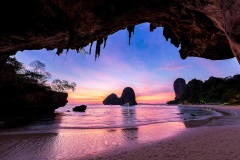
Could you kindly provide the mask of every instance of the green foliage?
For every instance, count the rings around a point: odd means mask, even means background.
[[[207,80],[204,82],[194,79],[189,82],[181,98],[181,102],[186,101],[189,103],[203,103],[201,104],[208,103],[217,103],[236,104],[240,104],[240,75],[236,75],[232,77],[221,78],[211,77]]]
[[[187,102],[192,103],[199,103],[200,101],[200,94],[203,90],[203,82],[200,80],[194,79],[192,80],[188,83],[186,88],[181,98],[181,101],[187,100]]]
[[[223,94],[223,102],[233,104],[240,104],[240,85],[235,85],[237,86],[233,87]]]
[[[180,100],[171,100],[173,101],[169,101],[166,103],[170,105],[173,104],[180,104]]]

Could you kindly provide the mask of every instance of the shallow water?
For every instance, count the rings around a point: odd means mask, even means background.
[[[145,143],[153,142],[165,139],[183,132],[186,128],[189,121],[193,120],[206,119],[212,116],[219,116],[220,114],[216,112],[194,108],[173,106],[155,105],[141,105],[129,107],[115,106],[90,105],[85,113],[76,112],[72,112],[73,106],[70,105],[57,110],[57,115],[54,120],[44,119],[24,127],[0,131],[0,160],[11,159],[11,160],[20,159],[36,159],[80,159],[85,156],[90,155],[95,155],[116,148],[124,148],[139,145]]]
[[[155,105],[148,105],[128,106],[130,107],[124,106],[112,106],[96,105],[92,105],[87,108],[86,112],[83,113],[79,112],[72,112],[73,105],[71,105],[58,109],[57,112],[61,114],[59,127],[62,128],[108,128],[131,127],[152,124],[170,122],[180,122],[185,121],[202,119],[206,119],[210,117],[214,114],[217,115],[218,113],[211,111],[196,108],[182,107],[177,106]]]

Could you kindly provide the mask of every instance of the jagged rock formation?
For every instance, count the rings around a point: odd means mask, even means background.
[[[113,93],[109,95],[103,102],[104,105],[120,105],[121,104],[121,100],[118,98],[116,94]]]
[[[66,105],[67,101],[68,93],[58,92],[54,91],[50,86],[48,86],[44,83],[32,78],[28,77],[27,74],[28,73],[20,62],[19,62],[14,58],[9,58],[5,64],[0,68],[0,104],[1,102],[0,109],[0,121],[4,121],[3,125],[0,124],[0,130],[2,126],[8,126],[8,124],[15,125],[22,122],[29,122],[43,116],[54,116],[54,110],[58,108]]]
[[[115,93],[114,95],[114,93],[108,96],[103,102],[104,105],[122,105],[126,104],[133,105],[137,105],[135,94],[134,90],[132,88],[128,87],[126,87],[123,91],[121,96],[119,99]]]
[[[63,0],[50,1],[42,0],[30,0],[24,1],[14,0],[0,1],[0,17],[1,21],[0,30],[0,62],[4,61],[8,56],[14,54],[18,51],[27,50],[40,49],[45,48],[49,50],[57,48],[57,54],[61,54],[64,49],[79,49],[95,41],[97,42],[96,49],[96,57],[100,56],[101,46],[102,44],[106,45],[106,41],[108,36],[122,29],[127,28],[129,33],[129,43],[134,29],[134,25],[146,22],[151,22],[150,31],[152,31],[157,27],[164,27],[164,35],[167,39],[171,39],[171,43],[177,47],[181,45],[180,56],[184,59],[190,56],[201,57],[214,60],[231,58],[235,55],[240,63],[240,13],[239,15],[240,0],[217,1],[217,0],[161,0],[120,0],[90,0],[92,1],[80,0],[69,1]]]
[[[184,92],[186,87],[186,83],[184,79],[182,78],[177,78],[174,82],[173,86],[176,98],[175,96],[175,100],[179,100]]]
[[[124,104],[128,103],[130,105],[137,105],[135,94],[134,90],[132,88],[128,87],[127,87],[123,90],[120,100],[121,98],[122,104]]]

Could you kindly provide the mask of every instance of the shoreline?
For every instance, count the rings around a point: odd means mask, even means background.
[[[171,160],[175,159],[178,160],[182,159],[187,160],[201,160],[212,159],[210,160],[219,159],[240,159],[239,149],[240,137],[240,106],[211,105],[189,105],[185,107],[189,107],[206,108],[220,112],[225,115],[216,119],[216,117],[212,119],[208,123],[203,126],[194,128],[188,128],[184,131],[172,137],[154,142],[133,146],[135,147],[123,148],[103,153],[93,156],[89,155],[83,158],[88,160],[103,159],[113,160],[122,159],[153,159],[151,160],[160,159],[167,159]]]
[[[44,130],[40,133],[39,130],[25,131],[21,129],[4,132],[0,132],[0,159],[59,159],[70,160],[74,159],[78,160],[84,159],[88,160],[101,159],[154,159],[185,159],[189,160],[208,159],[240,159],[238,154],[240,139],[240,107],[236,106],[205,106],[206,109],[222,112],[223,116],[218,116],[203,120],[194,120],[179,122],[173,122],[154,124],[143,126],[124,128],[94,129],[61,129],[54,131]],[[193,105],[188,107],[194,107],[199,108],[204,106]],[[221,156],[216,158],[219,154]],[[237,157],[232,157],[232,155]]]

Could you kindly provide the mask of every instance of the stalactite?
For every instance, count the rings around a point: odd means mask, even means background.
[[[178,37],[177,37],[169,26],[164,26],[163,34],[166,39],[167,42],[169,38],[170,40],[171,38],[171,45],[172,43],[175,47],[179,47],[180,43]]]
[[[75,31],[74,27],[70,29],[69,29],[68,33],[69,31],[69,38],[67,46],[67,53],[69,50],[71,45],[75,39]]]
[[[153,32],[156,28],[153,24],[150,24],[150,32]]]
[[[74,41],[76,37],[75,38],[76,34],[75,30],[75,26],[72,22],[69,26],[71,26],[68,31],[69,33],[69,40],[67,45],[67,49],[63,64],[62,66],[64,66],[65,61],[67,56],[68,50],[69,52],[70,47]]]
[[[108,36],[104,38],[104,49],[106,47],[106,43],[108,38]]]
[[[129,44],[130,46],[130,42],[131,40],[132,34],[134,34],[135,25],[128,27],[127,28],[129,35]]]
[[[63,52],[63,48],[58,48],[56,53],[58,56]]]
[[[91,54],[92,48],[92,46],[94,42],[92,42],[91,41],[90,46],[89,54]]]
[[[103,42],[103,39],[101,39],[97,40],[97,41],[95,55],[95,61],[96,59],[97,58],[100,56],[101,49],[101,46]]]
[[[63,67],[67,56],[68,51],[66,51],[66,55],[65,55],[62,67]]]
[[[76,50],[78,54],[80,50],[80,47],[77,47]]]
[[[168,41],[169,37],[170,39],[171,29],[170,31],[169,26],[164,26],[163,33],[164,38],[165,36],[166,41]]]

